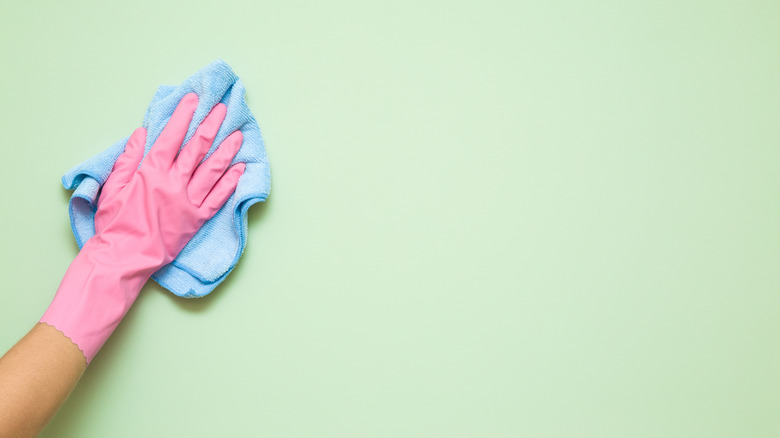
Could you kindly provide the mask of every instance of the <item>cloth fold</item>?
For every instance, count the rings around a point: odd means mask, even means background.
[[[213,152],[230,133],[240,129],[244,139],[240,150],[232,163],[245,162],[246,168],[233,195],[216,215],[205,223],[172,263],[165,266],[152,275],[152,279],[178,296],[192,298],[205,296],[225,279],[235,266],[245,249],[247,232],[247,212],[251,205],[266,200],[270,192],[270,169],[260,129],[244,98],[245,88],[227,63],[217,59],[177,86],[159,86],[148,108],[142,125],[148,130],[144,155],[146,155],[164,128],[181,98],[189,92],[195,92],[200,100],[185,139],[185,145],[214,105],[221,102],[227,106],[226,117],[206,158]],[[69,170],[62,178],[63,187],[73,191],[69,204],[71,226],[79,249],[94,233],[94,218],[99,191],[112,169],[114,162],[123,151],[128,137],[116,142],[106,150]]]

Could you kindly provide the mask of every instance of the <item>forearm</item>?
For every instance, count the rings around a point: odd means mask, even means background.
[[[86,243],[67,270],[52,302],[37,325],[4,356],[0,360],[0,438],[37,436],[69,395],[91,360],[116,327],[134,301],[153,268],[128,270],[112,257],[98,239],[93,238]]]
[[[13,437],[35,437],[50,420],[74,388],[87,366],[85,358],[80,349],[64,335],[53,327],[39,322],[32,330],[0,359],[0,438]]]

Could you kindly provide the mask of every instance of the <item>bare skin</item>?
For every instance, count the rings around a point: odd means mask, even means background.
[[[66,399],[81,377],[87,366],[86,360],[81,350],[62,333],[53,327],[43,323],[39,323],[0,359],[0,438],[35,437],[40,433]]]

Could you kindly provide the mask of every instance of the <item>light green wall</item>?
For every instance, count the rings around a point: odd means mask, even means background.
[[[43,437],[555,437],[780,437],[780,146],[780,3],[752,1],[478,1],[463,2],[403,0],[394,2],[218,2],[168,1],[4,2],[0,9],[0,189],[2,240],[0,247],[0,350],[8,349],[41,316],[75,252],[60,175],[137,127],[158,84],[176,84],[217,57],[228,61],[246,84],[248,101],[263,131],[274,174],[270,202],[251,208],[249,248],[231,277],[210,296],[197,302],[179,299],[150,283]]]

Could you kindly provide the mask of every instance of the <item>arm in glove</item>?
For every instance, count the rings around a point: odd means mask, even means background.
[[[145,283],[155,271],[172,261],[207,220],[217,212],[232,194],[245,167],[243,162],[230,166],[244,139],[240,131],[233,132],[208,159],[201,163],[211,146],[226,113],[226,107],[222,103],[215,106],[188,143],[179,151],[198,103],[197,95],[191,93],[184,96],[158,139],[144,158],[145,128],[139,128],[130,137],[123,153],[118,159],[99,196],[95,218],[95,235],[87,241],[68,269],[51,304],[40,321],[56,328],[78,346],[89,363],[128,311]]]

